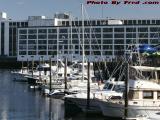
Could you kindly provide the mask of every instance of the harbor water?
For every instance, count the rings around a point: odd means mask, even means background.
[[[65,115],[64,102],[63,100],[55,99],[43,96],[42,95],[40,91],[31,89],[29,88],[27,83],[14,82],[12,79],[12,75],[10,70],[0,70],[0,120],[111,120],[106,118],[105,117],[93,115],[86,116],[86,115],[81,113],[76,115],[72,116],[66,118]]]

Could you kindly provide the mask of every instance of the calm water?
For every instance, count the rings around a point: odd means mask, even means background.
[[[12,75],[9,70],[0,70],[0,120],[105,120],[103,119],[108,120],[108,119],[101,117],[97,117],[90,115],[90,117],[86,117],[84,114],[80,114],[73,117],[67,118],[64,117],[65,114],[64,109],[64,103],[62,100],[52,99],[42,96],[39,91],[34,91],[28,88],[28,85],[25,83],[12,82]]]

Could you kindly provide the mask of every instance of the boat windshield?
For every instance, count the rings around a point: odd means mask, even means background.
[[[113,84],[108,83],[107,82],[103,88],[104,89],[111,90],[113,86]]]
[[[114,85],[113,91],[119,92],[123,92],[125,88],[123,85]]]

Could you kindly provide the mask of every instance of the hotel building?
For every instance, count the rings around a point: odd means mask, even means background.
[[[84,51],[86,59],[92,61],[99,61],[103,60],[107,61],[111,61],[120,57],[124,56],[132,51],[132,48],[142,44],[148,44],[154,46],[160,44],[160,19],[153,19],[149,20],[137,19],[139,20],[131,19],[123,20],[117,19],[100,19],[84,20],[84,22],[80,20],[75,19],[71,19],[69,15],[65,14],[56,14],[53,19],[48,19],[43,16],[32,16],[28,17],[28,20],[23,21],[1,20],[0,45],[0,56],[4,55],[10,57],[17,57],[18,61],[34,60],[38,60],[41,58],[48,61],[51,56],[54,59],[68,57],[69,60],[75,59],[76,60],[82,60],[82,56],[83,46],[84,44]],[[85,26],[82,26],[83,22]]]

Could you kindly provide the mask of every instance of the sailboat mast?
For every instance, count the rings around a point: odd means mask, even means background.
[[[125,94],[124,92],[125,96],[124,95],[125,99],[125,103],[124,108],[125,106],[124,113],[124,117],[127,118],[128,116],[128,89],[129,85],[128,87],[129,73],[129,66],[127,62],[125,64],[126,70],[125,83]]]
[[[84,9],[83,4],[81,4],[81,8],[82,20],[82,81],[84,81]]]

